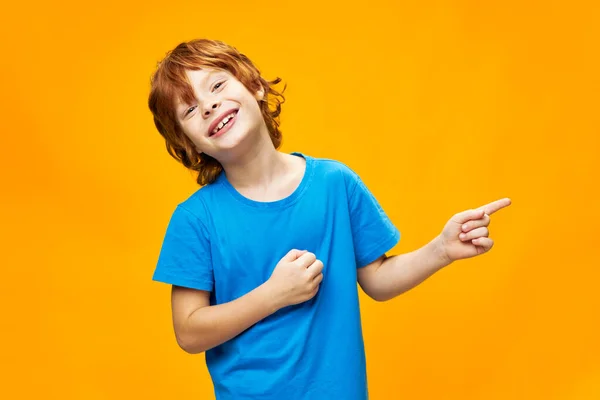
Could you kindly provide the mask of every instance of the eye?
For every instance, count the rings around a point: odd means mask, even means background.
[[[224,81],[221,81],[214,85],[213,90],[213,91],[217,89],[221,86],[223,85]]]
[[[193,107],[189,107],[191,108],[187,109],[184,115],[185,116],[187,116],[192,110],[193,112],[193,110],[195,106]]]

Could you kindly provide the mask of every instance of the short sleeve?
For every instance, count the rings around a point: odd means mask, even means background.
[[[181,205],[178,205],[172,215],[168,225],[152,280],[205,291],[212,291],[214,284],[210,247],[209,235],[201,220]]]
[[[351,180],[349,184],[349,206],[351,221],[351,226],[357,267],[364,267],[383,255],[397,244],[400,238],[400,232],[394,225],[382,208],[376,199],[356,173],[351,172],[350,176]]]

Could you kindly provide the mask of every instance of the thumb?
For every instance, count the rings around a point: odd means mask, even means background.
[[[479,219],[483,217],[485,213],[483,209],[470,209],[472,210],[467,210],[459,213],[455,215],[455,218],[456,222],[462,224],[471,220],[475,219]]]
[[[289,251],[284,258],[287,261],[294,261],[307,251],[308,250],[301,250],[293,249]]]

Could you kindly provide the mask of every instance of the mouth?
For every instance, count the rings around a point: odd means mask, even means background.
[[[220,117],[211,124],[209,128],[209,137],[217,137],[222,135],[232,127],[236,120],[237,114],[239,110],[235,109],[226,112]]]

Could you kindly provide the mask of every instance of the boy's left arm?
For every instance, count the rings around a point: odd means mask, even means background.
[[[388,300],[414,287],[442,268],[457,260],[473,257],[487,252],[493,247],[493,240],[488,237],[489,233],[488,228],[491,214],[511,204],[511,199],[504,198],[475,209],[464,211],[453,216],[446,224],[441,234],[424,246],[412,252],[388,257],[384,255],[370,264],[357,270],[359,284],[366,294],[378,301]]]

